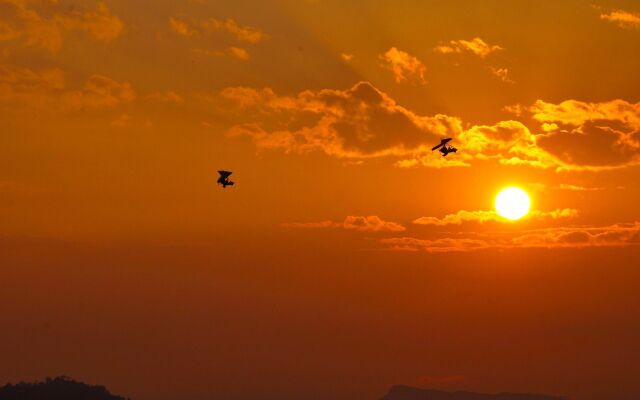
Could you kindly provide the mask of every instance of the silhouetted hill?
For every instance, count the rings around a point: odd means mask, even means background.
[[[544,395],[507,393],[489,394],[478,393],[462,391],[450,392],[436,390],[415,388],[407,386],[398,385],[392,387],[382,400],[563,400],[562,397]]]
[[[72,380],[66,377],[59,377],[52,379],[48,378],[43,382],[27,383],[21,382],[14,385],[8,384],[0,388],[0,400],[128,400],[123,397],[112,395],[105,387],[89,385]]]

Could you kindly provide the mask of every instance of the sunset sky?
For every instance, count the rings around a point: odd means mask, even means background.
[[[640,115],[640,4],[636,1],[564,1],[192,0],[0,0],[0,384],[63,375],[106,386],[135,400],[274,399],[377,400],[393,383],[453,390],[540,392],[581,400],[628,400],[640,398]],[[512,185],[529,193],[532,210],[521,220],[507,221],[493,210],[497,192]],[[430,149],[447,136],[459,150],[445,158]],[[216,185],[218,169],[229,169],[237,185],[224,189]]]

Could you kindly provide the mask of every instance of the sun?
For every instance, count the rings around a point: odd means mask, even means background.
[[[517,220],[526,215],[529,211],[531,202],[528,194],[522,189],[515,187],[509,187],[500,191],[497,196],[495,202],[495,208],[497,213],[501,216],[510,220]]]

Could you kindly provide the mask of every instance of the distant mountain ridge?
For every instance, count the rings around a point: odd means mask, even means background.
[[[10,384],[0,387],[0,400],[127,400],[126,398],[112,394],[103,386],[89,385],[64,377],[48,378],[42,382],[29,383],[21,382],[17,384]]]
[[[488,394],[463,391],[449,392],[437,390],[416,388],[402,385],[395,385],[389,391],[381,400],[566,400],[564,397],[534,394],[506,393]]]
[[[0,400],[130,400],[127,398],[111,394],[104,386],[94,385],[88,385],[63,376],[55,378],[48,378],[42,382],[10,384],[0,387]],[[449,392],[437,390],[416,388],[402,385],[394,385],[381,400],[567,400],[563,397],[534,394],[502,393],[494,394],[487,394],[463,391]]]

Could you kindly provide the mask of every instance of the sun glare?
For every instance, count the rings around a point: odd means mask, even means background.
[[[530,199],[527,193],[522,189],[515,187],[509,187],[500,191],[495,200],[495,208],[497,213],[501,216],[510,220],[517,220],[528,214],[530,207]]]

